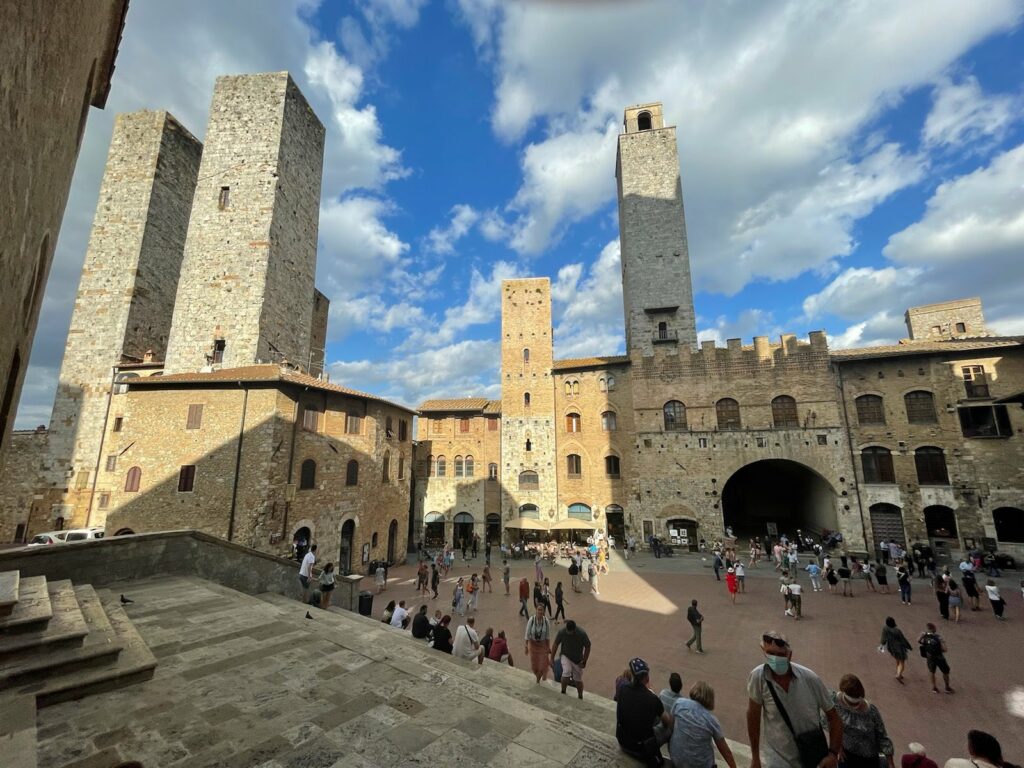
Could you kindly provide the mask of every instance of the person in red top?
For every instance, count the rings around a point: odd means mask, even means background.
[[[521,579],[519,586],[519,597],[521,605],[519,615],[529,618],[528,604],[530,597],[530,585],[528,579],[525,577]]]
[[[738,583],[734,567],[729,567],[727,570],[726,581],[727,587],[732,601],[735,605],[738,591]]]
[[[498,634],[492,641],[488,654],[489,659],[499,662],[507,660],[509,666],[514,666],[513,659],[511,655],[504,630],[498,632]]]

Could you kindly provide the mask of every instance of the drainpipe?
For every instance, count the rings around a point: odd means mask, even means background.
[[[857,479],[857,466],[852,431],[850,427],[850,423],[841,367],[833,363],[833,367],[837,373],[845,430],[847,434],[847,439],[855,490],[865,542],[867,548],[867,529],[864,517],[864,506],[862,500],[859,481]],[[875,544],[872,533],[871,542]]]
[[[112,403],[112,395],[115,384],[117,371],[117,366],[112,366],[111,383],[108,391],[107,400],[99,448],[94,469],[92,483],[87,510],[85,528],[90,527],[91,521],[91,517],[102,458],[104,448],[110,408]]]
[[[292,430],[290,442],[286,484],[291,484],[293,479],[295,445],[297,437],[299,409],[301,397],[296,397],[294,406]],[[285,498],[284,505],[284,509],[282,521],[282,541],[287,541],[288,523],[290,508],[290,502]]]
[[[228,541],[232,541],[234,533],[240,469],[247,412],[248,387],[243,388],[243,395],[242,414],[240,422],[237,444],[236,458],[232,491],[227,538]],[[238,382],[238,386],[242,387],[242,382]]]

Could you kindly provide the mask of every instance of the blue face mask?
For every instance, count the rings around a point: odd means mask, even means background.
[[[790,661],[787,657],[765,654],[766,661],[770,669],[777,675],[785,675],[789,670]]]

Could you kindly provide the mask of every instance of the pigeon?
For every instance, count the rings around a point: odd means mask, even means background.
[[[134,603],[134,600],[127,598],[122,594],[120,596],[120,601],[122,605],[131,604],[129,603]]]
[[[305,615],[305,618],[308,619],[313,619],[312,615],[307,611]]]

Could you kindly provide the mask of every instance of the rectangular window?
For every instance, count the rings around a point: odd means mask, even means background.
[[[493,464],[489,464],[488,471],[488,480],[493,481],[497,480],[498,469],[497,464],[491,463]]]
[[[404,478],[405,458],[400,456],[398,460],[397,478],[402,481]]]
[[[226,349],[226,342],[222,339],[218,339],[214,341],[213,352],[210,360],[212,364],[219,364],[223,362],[225,349]]]
[[[817,435],[817,444],[820,446],[827,446],[828,442],[827,435]]]
[[[432,431],[436,433],[440,433],[444,431],[444,420],[440,419],[434,419],[432,422]]]
[[[345,430],[346,434],[357,435],[361,433],[361,423],[362,419],[359,415],[348,413],[345,418]]]
[[[993,405],[959,408],[958,412],[963,435],[967,438],[1011,437],[1013,433],[1006,405]]]
[[[116,471],[118,455],[113,454],[106,457],[106,461],[105,468],[107,472],[112,472]]]
[[[203,408],[203,404],[189,404],[188,409],[186,428],[188,430],[195,430],[200,429],[202,422]]]
[[[112,432],[118,432],[122,431],[123,425],[123,417],[119,416],[114,418]]]
[[[192,492],[194,487],[196,465],[184,465],[180,468],[178,484],[178,492]]]
[[[404,419],[399,421],[399,441],[405,442],[408,438],[408,422]]]
[[[106,509],[109,507],[110,497],[109,493],[104,492],[99,494],[98,507],[101,509]]]
[[[761,448],[767,447],[767,442],[766,438],[762,437],[756,437],[756,447]]]
[[[487,420],[487,431],[498,431],[498,426],[499,420],[494,417],[489,417]]]
[[[962,370],[967,398],[988,398],[990,395],[985,371],[983,366],[963,366]]]
[[[962,334],[966,333],[966,325],[961,322],[955,324],[957,334]]]
[[[315,408],[309,407],[303,408],[302,426],[304,430],[315,433],[318,431],[319,413]]]
[[[459,433],[466,433],[470,431],[470,419],[466,417],[461,417],[459,420]]]
[[[230,187],[226,186],[222,186],[220,189],[218,199],[218,206],[219,210],[224,210],[229,207],[230,197]]]
[[[708,439],[706,438],[698,438],[698,447],[701,448],[707,448],[708,446]]]

